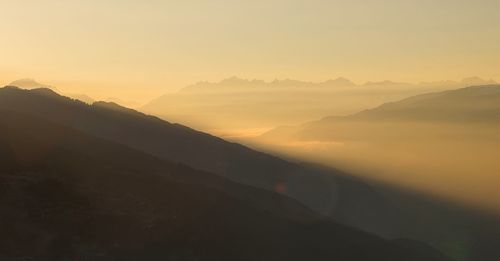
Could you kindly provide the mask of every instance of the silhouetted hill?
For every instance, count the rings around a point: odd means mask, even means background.
[[[98,138],[38,117],[0,108],[0,214],[0,259],[5,260],[350,260],[446,260],[441,254],[429,248],[396,241],[392,242],[323,220],[289,199],[267,192],[243,186],[185,166],[160,160],[149,155],[110,141]]]
[[[315,211],[334,218],[334,220],[389,238],[405,237],[422,239],[436,246],[451,245],[453,250],[458,246],[448,236],[454,237],[455,233],[447,233],[451,230],[446,226],[448,218],[459,217],[458,228],[462,229],[463,224],[477,224],[476,220],[471,221],[454,211],[450,211],[442,205],[420,208],[414,206],[421,204],[428,205],[429,200],[416,197],[398,202],[404,193],[388,193],[387,187],[368,185],[363,181],[349,177],[341,172],[300,166],[254,150],[202,133],[181,125],[175,124],[109,103],[96,103],[92,106],[51,93],[41,95],[35,91],[28,91],[15,88],[0,89],[0,110],[14,111],[52,122],[84,133],[120,144],[155,156],[160,159],[183,163],[198,169],[211,172],[244,184],[282,193],[299,201]],[[259,202],[266,202],[265,198],[260,198]],[[420,218],[423,214],[427,218]],[[258,200],[252,197],[252,201]]]
[[[173,124],[111,103],[97,102],[90,106],[58,95],[47,90],[37,90],[29,91],[12,88],[0,89],[0,108],[21,112],[41,118],[134,148],[160,158],[185,164],[198,169],[215,173],[241,183],[273,191],[279,190],[315,210],[328,215],[341,210],[343,216],[354,215],[350,211],[356,209],[350,203],[355,199],[374,201],[377,197],[376,193],[360,182],[337,176],[333,173],[323,174],[248,148],[238,144],[227,142],[219,138],[177,124]],[[361,186],[360,190],[367,195],[351,195],[350,191],[339,188],[342,182],[350,186]],[[365,222],[376,223],[372,227],[381,232],[387,229],[392,230],[387,223],[385,227],[370,219]],[[391,209],[382,199],[373,209]],[[367,211],[372,208],[366,204]]]
[[[79,100],[88,104],[91,104],[95,102],[95,100],[91,97],[87,95],[83,94],[68,94],[69,97]]]
[[[345,173],[331,170],[325,171],[312,170],[248,148],[177,124],[173,124],[112,103],[99,102],[89,105],[60,96],[55,93],[40,95],[38,91],[33,91],[5,88],[0,90],[0,108],[13,110],[51,121],[92,135],[119,143],[169,161],[179,162],[198,169],[214,173],[240,183],[272,191],[276,191],[295,199],[317,212],[333,218],[339,222],[390,238],[405,237],[404,229],[408,226],[409,217],[374,188],[355,178],[348,177]]]

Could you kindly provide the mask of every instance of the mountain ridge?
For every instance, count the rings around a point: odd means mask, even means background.
[[[156,159],[151,156],[112,142],[96,138],[38,118],[2,109],[0,115],[0,162],[5,163],[0,165],[1,212],[0,227],[9,234],[0,235],[0,258],[9,260],[23,258],[46,260],[88,259],[93,260],[162,260],[176,258],[188,260],[302,260],[307,257],[317,260],[346,259],[353,260],[365,260],[369,257],[377,257],[386,260],[448,260],[432,248],[421,249],[411,244],[385,240],[326,221],[313,218],[306,211],[291,212],[285,204],[282,213],[280,200],[286,203],[289,199],[279,199],[268,207],[256,201],[235,197],[235,191],[245,192],[245,188],[240,185],[222,180],[214,175],[216,187],[212,187],[198,181],[199,176],[212,180],[210,173],[201,173],[195,170]],[[308,218],[293,219],[287,216],[287,212],[296,218],[303,214]],[[259,195],[262,191],[248,188],[249,192]],[[273,199],[264,193],[264,198]]]
[[[0,89],[0,109],[11,110],[35,116],[107,140],[127,146],[169,162],[180,162],[193,168],[203,170],[226,177],[238,182],[280,193],[298,200],[304,205],[318,213],[322,213],[338,222],[380,235],[386,238],[395,238],[406,237],[421,240],[441,249],[448,254],[448,250],[435,243],[444,240],[441,235],[448,235],[449,231],[443,228],[442,220],[453,219],[461,230],[461,223],[474,224],[471,234],[477,237],[482,230],[475,230],[478,223],[477,219],[462,218],[461,214],[440,205],[434,206],[427,199],[417,198],[405,199],[402,204],[394,204],[394,200],[402,198],[402,194],[398,192],[394,194],[387,188],[372,184],[338,171],[314,169],[276,158],[192,129],[178,124],[173,124],[152,116],[148,116],[139,112],[132,114],[123,112],[119,110],[77,102],[68,98],[52,98],[23,90],[12,90],[8,89]],[[430,218],[423,220],[414,218],[424,212]],[[413,205],[428,205],[432,207],[425,207],[423,211]]]
[[[258,80],[248,80],[237,78],[231,78],[216,82],[201,82],[184,88],[176,92],[160,95],[139,109],[144,112],[155,115],[167,120],[179,122],[216,135],[243,136],[256,129],[270,129],[277,126],[299,124],[330,115],[335,116],[349,115],[365,109],[379,106],[385,103],[399,100],[416,95],[430,92],[460,88],[470,86],[472,82],[485,84],[493,81],[474,78],[455,81],[420,83],[374,82],[362,84],[356,84],[347,79],[343,78],[321,82],[311,82],[292,80],[277,80],[269,82]]]

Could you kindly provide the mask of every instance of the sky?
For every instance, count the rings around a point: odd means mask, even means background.
[[[217,81],[232,76],[268,80],[288,78],[311,81],[321,81],[342,76],[358,82],[384,80],[415,82],[450,79],[455,80],[470,76],[500,80],[500,1],[496,0],[301,0],[254,0],[250,1],[218,0],[185,0],[179,1],[157,0],[0,0],[2,19],[0,26],[0,86],[20,78],[33,78],[67,92],[84,93],[97,98],[114,97],[142,102],[164,93],[172,92],[197,81]]]

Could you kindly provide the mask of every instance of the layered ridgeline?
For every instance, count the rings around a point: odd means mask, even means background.
[[[500,210],[500,200],[487,195],[496,191],[500,180],[496,174],[500,171],[500,164],[498,160],[500,140],[500,85],[487,85],[421,95],[390,103],[345,117],[327,117],[318,121],[306,123],[301,126],[276,128],[260,137],[260,141],[284,151],[298,150],[301,146],[309,146],[308,155],[301,155],[317,161],[336,163],[342,162],[368,168],[379,167],[388,170],[392,168],[401,174],[387,173],[387,178],[374,172],[374,176],[389,181],[398,181],[417,188],[429,189],[433,192],[440,193],[476,204]]]
[[[15,86],[19,88],[31,90],[32,89],[48,89],[62,93],[56,88],[56,87],[42,83],[39,82],[34,79],[29,78],[26,78],[22,79],[16,80],[10,83],[9,86]],[[67,93],[64,95],[72,98],[77,99],[88,104],[92,104],[95,100],[89,96],[85,94]]]
[[[179,164],[163,160],[106,139],[99,138],[64,124],[30,112],[29,106],[36,106],[18,97],[25,96],[39,97],[39,102],[48,97],[52,103],[61,102],[79,104],[44,90],[29,92],[9,88],[1,90],[2,106],[9,100],[9,105],[0,107],[0,227],[3,232],[0,238],[0,259],[6,260],[247,260],[448,260],[438,252],[419,243],[407,240],[389,241],[325,220],[292,200],[273,193],[237,184],[226,179]],[[113,117],[127,117],[131,111]],[[72,113],[64,110],[60,114]]]
[[[495,82],[474,78],[468,78],[458,82],[448,81],[413,84],[386,81],[357,84],[343,78],[317,83],[287,80],[268,82],[257,80],[245,80],[234,77],[217,83],[201,82],[182,89],[178,92],[164,95],[154,100],[140,110],[207,131],[228,137],[235,136],[250,136],[264,129],[284,125],[297,124],[330,115],[345,115],[392,101],[431,91],[457,88],[482,84],[490,84]]]
[[[423,125],[437,123],[436,127],[446,124],[464,128],[468,125],[474,127],[485,125],[493,127],[500,123],[500,85],[485,85],[441,92],[423,94],[398,101],[384,104],[373,109],[366,110],[347,116],[332,116],[295,126],[285,126],[276,128],[264,134],[260,138],[302,141],[340,141],[354,139],[373,139],[386,137],[397,138],[391,128],[387,128],[382,132],[375,132],[365,131],[361,128],[344,130],[344,124],[369,124],[373,127],[377,126],[385,128],[387,124],[399,124],[403,125],[412,123]],[[419,133],[407,128],[405,133],[413,136],[426,135],[426,133]]]
[[[429,193],[461,203],[482,208],[496,213],[500,213],[500,199],[492,195],[498,194],[500,163],[498,159],[500,152],[500,85],[486,85],[421,95],[384,105],[348,116],[340,117],[331,117],[297,126],[275,128],[259,138],[260,146],[285,154],[345,169],[363,176]],[[467,239],[472,232],[467,224],[461,226]],[[498,231],[489,232],[493,242],[498,242]],[[489,244],[484,241],[476,244]]]
[[[374,232],[387,238],[412,238],[422,240],[455,257],[468,257],[456,260],[489,260],[482,258],[492,249],[496,251],[496,247],[488,244],[499,225],[489,223],[482,219],[473,218],[443,204],[435,204],[430,200],[378,186],[368,185],[360,180],[348,177],[341,172],[328,170],[319,170],[301,166],[197,131],[109,103],[98,102],[90,105],[61,96],[47,89],[39,89],[30,91],[9,87],[0,90],[0,110],[18,113],[36,118],[72,129],[94,137],[117,143],[154,156],[159,159],[186,164],[194,168],[210,172],[237,182],[281,193],[297,200],[318,213],[332,217],[337,221],[360,228],[366,231]],[[268,200],[262,199],[259,204]]]
[[[9,86],[14,86],[25,89],[48,88],[47,89],[57,90],[56,89],[56,88],[52,86],[45,84],[39,82],[34,79],[28,78],[22,78],[24,79],[19,79],[14,81],[9,84]]]
[[[295,202],[271,193],[236,184],[208,173],[197,171],[185,166],[160,160],[149,155],[33,116],[0,109],[0,158],[1,214],[0,259],[6,260],[252,260],[447,260],[440,253],[415,242],[407,241],[388,241],[321,219]]]
[[[147,153],[161,159],[182,163],[194,168],[214,173],[240,183],[288,195],[317,212],[326,215],[334,215],[348,223],[352,220],[357,220],[350,224],[385,235],[393,235],[394,224],[387,220],[393,220],[399,215],[392,205],[384,200],[369,186],[357,180],[345,177],[343,173],[334,171],[324,172],[310,169],[246,147],[238,144],[225,141],[221,139],[178,124],[173,124],[111,103],[99,102],[90,105],[61,96],[48,89],[25,90],[9,87],[0,90],[0,109],[14,111],[34,116],[84,132],[97,137],[113,141]]]
[[[12,82],[7,86],[15,86],[24,89],[41,89],[39,88],[49,89],[59,93],[65,96],[70,97],[89,104],[96,102],[96,100],[88,95],[87,94],[71,92],[64,92],[57,89],[56,87],[41,83],[34,79],[26,78],[24,79],[20,79]],[[116,103],[125,106],[133,107],[134,108],[140,105],[138,102],[130,100],[125,100],[115,97],[105,97],[104,101]]]

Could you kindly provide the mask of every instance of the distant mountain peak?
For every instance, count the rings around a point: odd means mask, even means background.
[[[485,85],[496,84],[498,83],[491,79],[487,80],[485,80],[479,77],[475,76],[471,77],[468,77],[461,80],[462,83],[472,85]]]
[[[350,80],[346,78],[342,77],[339,77],[335,79],[330,79],[324,82],[323,83],[323,84],[328,85],[345,86],[355,86],[356,84]]]
[[[16,80],[12,82],[11,83],[11,84],[22,83],[31,83],[39,85],[43,85],[39,83],[34,79],[32,78],[23,78],[21,79]]]
[[[443,93],[450,94],[473,94],[475,97],[483,95],[484,96],[489,96],[491,95],[500,96],[500,85],[498,84],[482,84],[484,85],[479,85],[471,86],[455,90],[450,90]]]
[[[251,82],[249,80],[240,78],[236,76],[232,76],[232,77],[224,79],[219,82],[221,84],[236,84],[247,83]]]
[[[10,83],[9,86],[15,86],[20,88],[29,89],[40,88],[44,88],[55,89],[52,86],[44,84],[38,82],[34,79],[30,78],[24,78],[22,79],[16,80]]]

